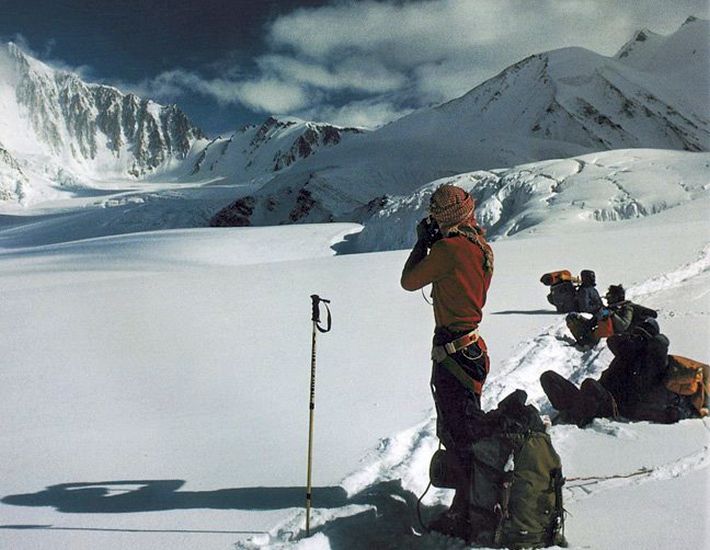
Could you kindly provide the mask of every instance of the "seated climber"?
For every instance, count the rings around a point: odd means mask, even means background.
[[[608,306],[600,308],[589,318],[579,313],[570,313],[566,318],[566,323],[576,342],[582,346],[595,346],[601,338],[607,337],[613,334],[621,334],[629,330],[647,318],[654,318],[658,316],[655,310],[639,305],[625,299],[625,290],[622,285],[610,285],[605,297]]]
[[[673,423],[679,420],[707,415],[708,383],[708,366],[685,358],[668,354],[669,340],[661,332],[654,318],[647,318],[627,332],[610,336],[607,342],[610,349],[615,356],[608,368],[602,372],[599,381],[588,378],[583,381],[579,389],[571,382],[553,371],[546,371],[540,377],[541,384],[553,407],[560,413],[556,421],[584,426],[597,417],[622,417],[632,420],[644,420],[661,423]],[[679,391],[673,381],[677,363],[690,364],[696,384],[687,391]]]
[[[582,270],[580,273],[580,284],[575,291],[575,312],[584,312],[594,314],[603,307],[603,303],[596,288],[596,281],[595,272],[591,270]]]
[[[551,288],[547,297],[548,302],[555,306],[557,312],[562,313],[578,312],[595,313],[604,305],[596,289],[595,271],[587,270],[582,270],[579,277],[573,275],[567,270],[560,270],[544,274],[539,281]]]

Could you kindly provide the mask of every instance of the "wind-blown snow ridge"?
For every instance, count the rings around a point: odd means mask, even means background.
[[[413,230],[418,220],[427,215],[428,200],[436,188],[445,183],[457,185],[469,191],[476,200],[476,215],[479,223],[486,228],[491,240],[523,233],[531,233],[557,227],[560,222],[567,222],[571,230],[577,225],[589,231],[589,223],[618,221],[650,216],[710,195],[710,182],[707,176],[710,154],[652,150],[618,150],[566,159],[539,162],[501,169],[466,173],[430,182],[408,195],[388,196],[382,200],[384,206],[363,221],[364,230],[349,243],[348,251],[369,251],[408,248],[413,244]]]
[[[438,445],[435,435],[435,419],[433,415],[418,425],[399,433],[392,437],[381,440],[376,450],[362,460],[366,465],[361,469],[353,473],[341,482],[342,487],[351,495],[359,492],[377,482],[401,479],[405,487],[416,487],[422,490],[427,486],[425,480],[420,476],[412,474],[428,467],[429,460]]]
[[[695,261],[689,263],[672,272],[662,274],[636,286],[629,289],[630,293],[630,297],[637,296],[646,296],[662,290],[673,288],[697,276],[710,271],[710,243],[708,243]]]
[[[706,445],[702,449],[680,458],[652,468],[643,468],[627,474],[608,476],[602,476],[568,480],[564,487],[565,491],[565,497],[571,501],[575,501],[597,495],[602,492],[630,485],[637,485],[650,482],[667,480],[683,476],[710,467],[710,446]]]
[[[598,346],[581,353],[573,345],[573,341],[569,335],[564,321],[559,321],[542,333],[521,345],[518,353],[507,360],[487,384],[482,403],[484,409],[494,408],[497,403],[515,388],[524,387],[528,394],[528,402],[535,405],[544,412],[547,410],[546,398],[539,384],[535,383],[544,371],[553,370],[577,383],[588,377],[596,377],[609,363],[611,356],[606,347]]]

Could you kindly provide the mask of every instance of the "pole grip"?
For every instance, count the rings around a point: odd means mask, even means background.
[[[331,313],[328,305],[331,300],[324,299],[315,294],[311,295],[312,305],[312,320],[319,332],[325,333],[331,330],[332,320]],[[324,329],[320,323],[320,305],[321,301],[325,305],[327,313],[326,327]]]

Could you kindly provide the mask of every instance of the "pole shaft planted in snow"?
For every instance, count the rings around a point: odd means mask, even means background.
[[[311,377],[310,382],[309,423],[308,453],[307,466],[306,516],[306,535],[310,536],[310,512],[312,501],[312,483],[311,479],[312,461],[313,434],[315,399],[316,346],[316,337],[317,331],[325,333],[331,330],[331,315],[328,305],[330,301],[322,298],[315,294],[311,295],[312,305],[312,320],[313,324],[312,331]],[[325,305],[327,313],[327,318],[326,327],[320,326],[320,305],[321,302]]]
[[[306,511],[306,535],[310,536],[310,516],[312,484],[311,472],[312,468],[312,455],[313,433],[314,419],[315,397],[315,380],[316,358],[316,320],[313,321],[312,340],[311,369],[310,386],[309,413],[309,427],[308,448],[307,471]]]

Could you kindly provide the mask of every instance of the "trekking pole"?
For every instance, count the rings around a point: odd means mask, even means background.
[[[315,392],[316,349],[316,339],[317,331],[323,333],[330,331],[331,327],[331,313],[328,305],[331,301],[321,298],[315,294],[311,295],[312,305],[312,321],[313,325],[312,334],[311,370],[310,385],[309,414],[309,428],[308,447],[307,470],[306,509],[306,536],[310,536],[310,512],[312,500],[312,481],[311,477],[312,463],[313,428],[314,424]],[[327,323],[324,329],[320,324],[320,303],[323,302],[327,311]]]

